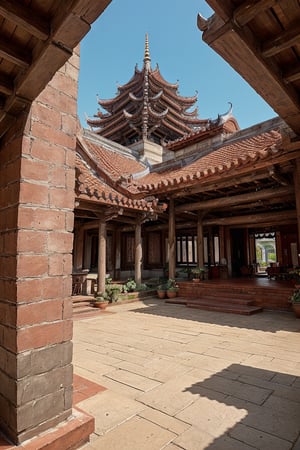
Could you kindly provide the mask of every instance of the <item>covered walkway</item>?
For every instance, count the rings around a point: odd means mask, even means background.
[[[75,380],[80,386],[74,389],[77,406],[95,417],[95,432],[85,450],[114,449],[131,450],[186,449],[190,450],[213,449],[277,449],[283,450],[300,448],[300,350],[299,342],[300,322],[291,312],[266,311],[256,316],[242,316],[189,309],[181,305],[167,304],[153,297],[143,302],[121,305],[85,318],[78,317],[74,322],[74,354]]]

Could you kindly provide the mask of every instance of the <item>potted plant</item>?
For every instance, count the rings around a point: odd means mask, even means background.
[[[296,268],[291,271],[288,272],[290,276],[290,278],[291,276],[293,281],[294,279],[295,286],[297,289],[300,288],[300,268]]]
[[[204,273],[206,272],[206,269],[201,267],[194,267],[191,271],[191,272],[193,276],[193,282],[200,282],[198,281],[203,280]]]
[[[135,280],[131,279],[127,279],[129,280],[123,285],[123,292],[134,292],[136,290],[137,286]]]
[[[292,306],[292,308],[296,316],[296,317],[300,318],[300,289],[298,288],[299,289],[295,289],[289,300]]]
[[[166,297],[166,294],[167,288],[166,284],[161,284],[157,286],[157,292],[158,298],[162,299]]]
[[[173,298],[177,296],[178,290],[178,286],[175,279],[169,279],[167,282],[166,286],[167,290],[166,289],[167,297],[169,298]]]
[[[106,309],[107,306],[109,302],[105,296],[104,294],[100,293],[96,293],[94,302],[94,307],[102,309]]]

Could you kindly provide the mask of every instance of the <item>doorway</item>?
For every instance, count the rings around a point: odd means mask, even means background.
[[[266,274],[266,268],[272,264],[276,264],[277,260],[276,243],[275,233],[255,233],[255,242],[256,264],[256,272],[258,275],[262,275]]]

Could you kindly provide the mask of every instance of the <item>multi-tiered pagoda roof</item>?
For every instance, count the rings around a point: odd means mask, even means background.
[[[87,120],[88,125],[98,134],[123,145],[129,145],[140,140],[148,140],[160,144],[180,139],[192,133],[205,130],[211,127],[213,122],[208,119],[204,120],[198,119],[198,110],[194,106],[197,99],[197,95],[190,97],[180,96],[178,92],[178,83],[172,84],[166,81],[161,74],[158,65],[155,69],[151,69],[151,62],[148,40],[146,35],[143,69],[139,70],[136,66],[134,74],[130,81],[123,85],[118,87],[118,93],[113,99],[105,100],[99,99],[98,104],[107,112],[98,111],[94,118]]]

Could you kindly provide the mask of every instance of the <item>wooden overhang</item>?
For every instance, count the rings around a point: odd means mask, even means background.
[[[233,160],[233,164],[226,167],[212,166],[202,173],[194,174],[183,169],[177,170],[177,177],[170,173],[162,174],[162,180],[146,186],[151,187],[150,192],[161,201],[173,198],[175,203],[176,225],[177,230],[195,228],[197,222],[200,217],[204,226],[217,226],[226,225],[230,227],[256,228],[271,227],[297,223],[296,204],[296,195],[294,181],[296,163],[295,160],[300,157],[300,147],[298,142],[288,142],[284,141],[264,152],[264,156],[247,160],[244,156]],[[149,229],[166,229],[167,225],[163,223],[149,224]]]
[[[31,103],[45,87],[59,68],[67,61],[72,54],[73,50],[90,29],[92,24],[112,0],[51,0],[19,2],[6,0],[0,0],[0,139],[4,135],[18,115],[27,110]]]
[[[296,134],[300,136],[300,6],[298,0],[206,0],[216,14],[207,20],[198,14],[198,27],[203,33],[203,40],[234,68],[274,110],[290,127]]]

